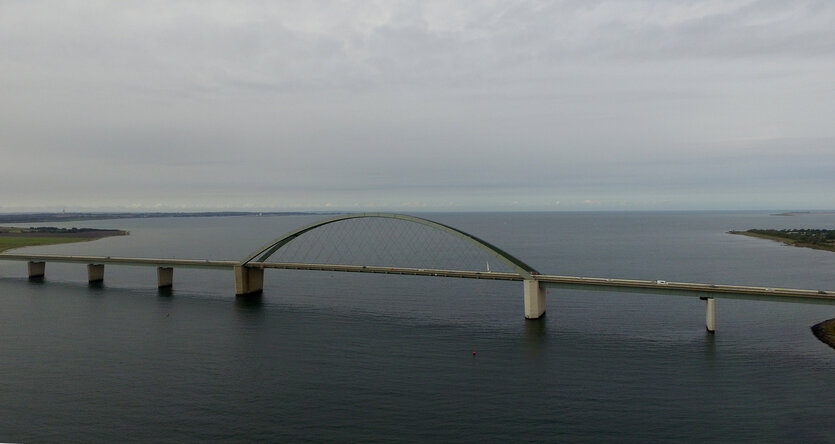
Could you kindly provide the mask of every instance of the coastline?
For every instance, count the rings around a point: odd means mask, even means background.
[[[835,214],[835,211],[825,210],[820,211],[791,211],[773,214],[773,216],[797,216],[810,215],[831,214]]]
[[[31,246],[52,245],[57,244],[83,242],[91,241],[108,237],[129,235],[128,231],[113,229],[90,229],[84,228],[60,229],[48,227],[47,229],[41,228],[28,228],[0,227],[0,252]]]
[[[0,213],[0,223],[37,223],[60,222],[75,222],[85,220],[100,220],[146,218],[185,217],[219,217],[242,216],[274,216],[320,214],[336,214],[332,212],[239,212],[229,211],[227,212],[66,212],[56,213],[52,212],[30,213]]]
[[[758,238],[770,240],[782,243],[789,246],[807,248],[835,252],[835,246],[832,246],[799,242],[790,238],[746,231],[737,231],[733,230],[727,232],[730,234],[741,235]]]
[[[812,326],[811,329],[813,333],[816,338],[830,346],[830,347],[835,348],[835,319],[830,319],[821,322]]]

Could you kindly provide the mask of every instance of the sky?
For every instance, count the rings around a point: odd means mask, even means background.
[[[610,1],[584,0],[552,1],[80,1],[0,0],[0,212],[59,211],[491,211],[835,209],[835,4],[832,0]]]

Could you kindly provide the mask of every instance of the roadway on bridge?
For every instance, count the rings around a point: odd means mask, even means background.
[[[674,282],[659,280],[641,280],[535,274],[534,279],[544,286],[569,289],[695,296],[705,296],[740,299],[829,304],[835,304],[835,291],[717,284]],[[257,268],[388,274],[513,281],[524,281],[525,277],[513,272],[492,272],[400,267],[279,262],[249,262],[246,267]],[[167,267],[232,269],[241,262],[232,260],[211,260],[90,256],[38,254],[0,254],[0,260],[39,262],[52,262]]]

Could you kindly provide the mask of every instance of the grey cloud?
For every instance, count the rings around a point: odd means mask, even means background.
[[[646,2],[582,1],[542,2],[147,2],[137,3],[32,1],[0,3],[0,155],[0,188],[7,191],[22,181],[37,183],[31,196],[7,197],[0,204],[0,212],[32,201],[84,203],[71,197],[90,190],[105,190],[97,201],[119,206],[122,198],[148,205],[173,188],[177,194],[160,200],[164,205],[222,207],[242,205],[276,208],[312,206],[340,195],[342,204],[457,201],[468,208],[508,208],[509,202],[625,201],[640,209],[664,190],[666,202],[682,201],[697,207],[712,207],[714,195],[697,202],[693,195],[738,189],[737,201],[748,201],[753,193],[806,195],[799,205],[835,205],[832,195],[819,190],[833,184],[829,172],[835,155],[832,121],[835,5],[828,1]],[[57,182],[67,189],[62,198],[44,197]],[[733,193],[718,204],[733,205]]]

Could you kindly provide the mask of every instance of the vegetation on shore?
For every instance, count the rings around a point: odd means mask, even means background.
[[[73,238],[65,237],[61,238],[47,237],[9,237],[0,235],[0,252],[13,249],[32,246],[49,245],[54,244],[67,243],[88,241],[93,239],[87,238]]]
[[[0,227],[0,252],[24,247],[68,243],[89,241],[99,239],[105,237],[127,235],[128,232],[121,230],[108,230],[85,228],[29,227],[31,228]]]
[[[835,319],[830,319],[819,323],[812,326],[811,329],[814,335],[821,341],[833,348],[835,348]]]
[[[793,216],[810,215],[831,214],[835,214],[835,211],[790,211],[786,212],[773,214],[775,216]]]
[[[771,229],[751,229],[746,231],[730,231],[731,234],[737,234],[761,238],[782,242],[788,245],[809,248],[831,251],[835,252],[835,230],[819,229],[785,229],[781,230]]]

